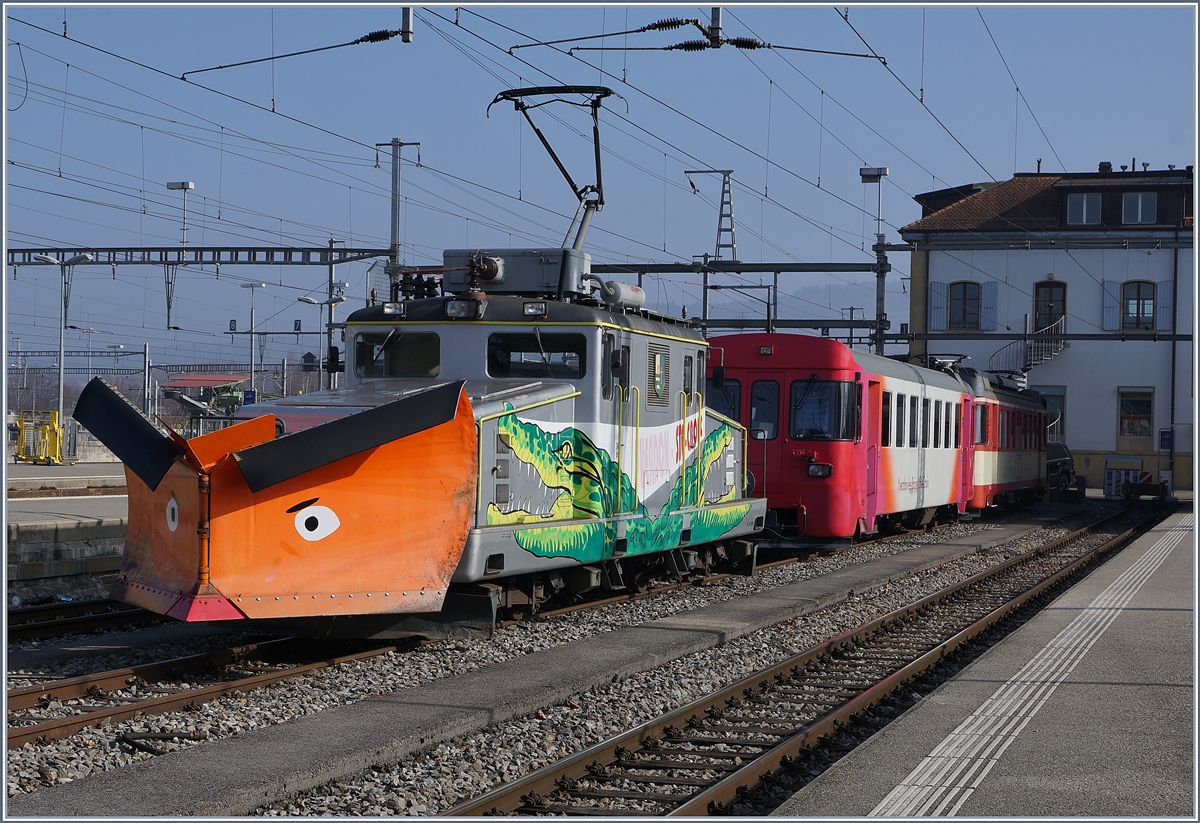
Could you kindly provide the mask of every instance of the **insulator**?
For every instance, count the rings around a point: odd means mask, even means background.
[[[681,18],[674,17],[657,21],[648,25],[643,28],[644,31],[659,31],[676,29],[686,25],[691,21]]]
[[[710,41],[705,40],[693,40],[665,47],[665,50],[679,50],[693,52],[705,50],[711,47]]]
[[[390,39],[400,32],[385,30],[379,30],[370,33],[353,41],[356,44],[381,42]]]
[[[727,43],[737,48],[742,49],[751,50],[763,48],[769,48],[769,44],[757,39],[748,37],[735,37],[726,39]]]

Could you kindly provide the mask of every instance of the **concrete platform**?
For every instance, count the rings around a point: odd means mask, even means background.
[[[862,591],[975,552],[990,550],[1046,522],[1035,513],[1025,523],[1001,525],[960,541],[931,545],[786,586],[755,597],[745,597],[520,657],[432,685],[399,691],[204,745],[9,800],[8,816],[221,816],[245,814],[265,801],[358,773],[376,763],[397,762],[432,745],[561,702],[572,694],[653,668],[694,652],[721,645],[739,636],[844,600],[849,591]]]
[[[1098,569],[1042,612],[818,778],[774,814],[788,817],[935,816],[993,817],[1183,816],[1195,819],[1195,548],[1194,513],[1190,510],[1175,514]]]
[[[123,463],[79,463],[71,465],[48,466],[23,463],[10,463],[6,465],[7,490],[33,490],[45,488],[67,489],[123,487],[127,484]]]
[[[6,501],[7,527],[6,579],[10,582],[100,574],[115,571],[120,567],[125,543],[127,520],[127,497],[123,495],[10,499]]]

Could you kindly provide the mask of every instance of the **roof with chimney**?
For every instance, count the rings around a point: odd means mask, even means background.
[[[976,183],[919,194],[913,197],[923,208],[922,218],[901,228],[901,234],[944,232],[994,233],[999,232],[1047,232],[1065,230],[1137,230],[1173,228],[1191,228],[1192,196],[1192,166],[1183,170],[1143,171],[1139,173],[1103,171],[1092,173],[1045,174],[1020,172],[1008,181]],[[1158,219],[1155,224],[1124,225],[1120,223],[1122,193],[1139,191],[1182,192],[1182,198],[1159,196]],[[1104,198],[1105,225],[1067,225],[1067,196],[1074,193],[1099,194]]]

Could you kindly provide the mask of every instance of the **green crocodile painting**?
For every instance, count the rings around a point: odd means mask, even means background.
[[[543,521],[560,521],[553,526],[517,529],[515,539],[521,547],[539,556],[570,556],[582,562],[594,562],[611,556],[616,534],[616,523],[604,520],[622,514],[635,515],[626,521],[627,555],[663,551],[679,545],[685,517],[678,510],[700,506],[691,513],[691,544],[712,542],[738,524],[750,509],[750,503],[728,505],[737,496],[734,487],[713,504],[701,503],[703,481],[734,437],[731,427],[725,422],[705,437],[693,460],[684,467],[661,510],[653,517],[647,512],[629,478],[605,450],[596,446],[586,433],[572,427],[550,434],[534,424],[518,420],[514,413],[498,418],[498,435],[518,459],[534,468],[545,487],[562,491],[545,515],[517,509],[506,513],[490,503],[486,514],[488,525],[528,524]],[[583,522],[562,524],[565,519]]]

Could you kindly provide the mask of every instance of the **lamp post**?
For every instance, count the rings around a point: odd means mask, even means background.
[[[183,192],[183,199],[182,240],[181,245],[186,248],[186,202],[187,192],[194,188],[194,183],[189,181],[183,181],[181,182],[168,182],[165,187],[169,190],[179,190]]]
[[[333,307],[345,302],[345,298],[340,294],[336,294],[329,299],[322,301],[316,300],[315,298],[304,296],[297,298],[297,301],[318,307],[318,334],[320,334],[320,329],[322,313],[322,307],[326,306],[330,306],[330,328],[332,328],[332,311]],[[317,362],[318,370],[318,388],[320,387],[321,381],[321,358],[318,352]],[[333,389],[332,380],[332,371],[330,374],[330,384],[329,388]],[[331,369],[335,364],[330,364]]]
[[[74,265],[89,262],[93,259],[93,255],[89,253],[84,253],[73,256],[64,261],[47,254],[34,254],[34,259],[43,263],[59,265],[61,273],[60,298],[58,379],[57,409],[58,413],[58,424],[61,428],[63,421],[65,341],[65,331],[70,288],[71,269]]]
[[[241,288],[251,289],[250,329],[249,334],[250,344],[249,348],[250,356],[250,367],[251,373],[250,377],[251,391],[255,390],[254,369],[254,332],[255,320],[254,297],[255,290],[259,288],[266,288],[268,284],[259,282],[253,283],[245,283],[241,284]]]
[[[91,375],[90,361],[91,341],[92,335],[97,333],[108,334],[113,334],[112,332],[97,330],[93,328],[83,328],[73,325],[68,325],[67,328],[75,330],[88,335],[87,340],[87,368],[90,379]]]

